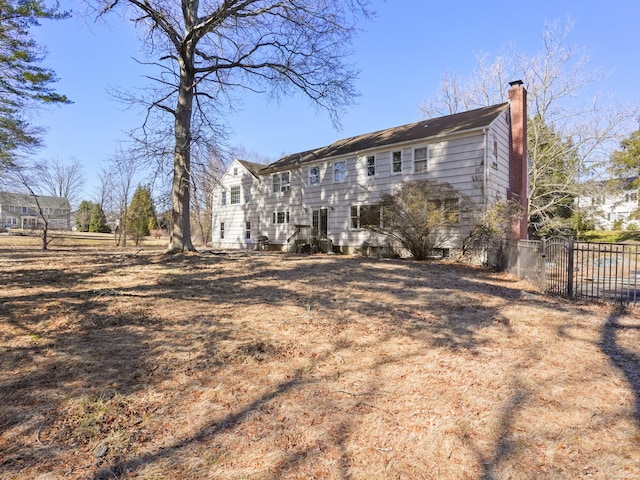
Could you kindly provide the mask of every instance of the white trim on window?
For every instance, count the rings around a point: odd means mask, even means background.
[[[383,224],[383,210],[381,204],[358,204],[350,206],[350,215],[349,226],[351,230],[360,230],[365,228],[368,226],[372,226],[381,227]]]
[[[342,160],[334,162],[332,167],[333,173],[333,179],[334,183],[341,183],[346,181],[347,171],[346,172],[347,164],[346,160]]]
[[[374,155],[367,155],[365,158],[365,164],[367,177],[372,177],[376,175],[376,156]]]
[[[237,186],[234,186],[230,187],[230,204],[232,205],[236,204],[240,204],[241,196],[241,188],[238,184]]]
[[[415,174],[428,173],[428,163],[430,154],[430,150],[428,145],[424,145],[422,146],[414,147],[412,151],[413,162],[413,170]]]
[[[391,175],[398,175],[403,173],[403,154],[402,150],[391,151]],[[396,170],[397,166],[400,169]]]
[[[309,185],[312,186],[316,186],[320,185],[321,181],[321,169],[319,165],[313,165],[308,168],[309,180]]]
[[[290,191],[290,177],[291,179],[290,171],[282,171],[284,172],[279,172],[272,174],[272,193],[277,193],[286,192]]]

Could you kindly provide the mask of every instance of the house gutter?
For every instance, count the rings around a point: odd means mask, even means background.
[[[348,152],[338,155],[303,161],[298,160],[294,163],[287,166],[273,168],[266,166],[258,172],[261,175],[266,175],[283,171],[291,170],[294,168],[316,163],[329,162],[335,159],[342,159],[360,156],[369,152],[384,151],[391,149],[398,148],[414,144],[425,143],[430,143],[434,140],[439,140],[443,138],[455,138],[459,136],[463,136],[475,132],[485,132],[488,127],[484,126],[453,132],[446,132],[428,137],[401,142],[393,144],[388,144],[377,146],[362,150]]]

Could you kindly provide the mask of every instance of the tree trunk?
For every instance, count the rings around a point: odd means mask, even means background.
[[[172,230],[168,252],[173,253],[195,250],[192,244],[190,228],[190,171],[191,127],[192,107],[194,95],[193,87],[194,83],[193,62],[188,59],[181,59],[181,75],[177,106],[175,112],[175,140],[174,163],[174,174],[172,186]]]
[[[43,227],[42,238],[42,250],[47,250],[48,248],[48,227],[47,222],[45,222]]]

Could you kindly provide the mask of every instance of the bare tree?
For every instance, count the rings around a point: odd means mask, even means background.
[[[197,159],[192,163],[192,203],[191,201],[192,212],[191,219],[196,234],[199,241],[204,245],[211,239],[212,229],[213,203],[212,192],[225,168],[225,162],[221,155],[215,152],[211,152],[202,162]]]
[[[318,106],[327,110],[336,125],[343,106],[350,104],[355,95],[353,84],[356,72],[344,61],[350,53],[349,44],[355,34],[357,19],[368,14],[366,0],[221,0],[172,2],[168,0],[100,0],[103,13],[122,5],[124,14],[142,30],[151,68],[156,68],[157,74],[148,77],[156,82],[157,89],[150,91],[147,98],[135,97],[148,108],[147,120],[143,127],[143,138],[148,140],[155,127],[167,130],[169,123],[173,139],[172,230],[169,252],[192,250],[190,214],[191,172],[191,149],[193,145],[216,144],[224,132],[218,115],[229,103],[231,92],[238,87],[269,93],[276,99],[293,91],[300,92]]]
[[[420,107],[426,116],[442,115],[502,102],[507,98],[508,81],[522,79],[528,91],[529,104],[528,145],[530,160],[528,209],[531,223],[553,225],[560,217],[569,218],[575,197],[581,193],[582,180],[587,175],[602,171],[601,167],[608,161],[609,153],[623,135],[628,134],[638,113],[638,107],[630,104],[621,105],[593,94],[593,88],[606,76],[598,71],[589,69],[589,59],[582,49],[568,44],[572,22],[562,23],[555,22],[546,26],[542,38],[544,47],[538,55],[528,56],[509,46],[506,52],[492,56],[485,54],[478,56],[475,69],[466,81],[456,74],[448,73],[443,76],[439,93]]]
[[[38,161],[35,166],[39,172],[37,180],[43,192],[52,196],[65,197],[72,206],[76,206],[80,198],[85,180],[83,173],[83,167],[81,163],[77,158],[73,157],[70,162],[65,164],[57,158]]]
[[[379,204],[356,207],[351,216],[352,228],[364,228],[385,236],[393,243],[401,245],[405,249],[417,260],[423,260],[432,255],[434,249],[441,248],[446,244],[458,226],[461,217],[473,211],[473,204],[461,196],[450,184],[431,180],[403,182],[396,191],[390,194],[383,194]]]
[[[38,183],[37,179],[40,173],[38,169],[32,166],[26,165],[23,163],[15,162],[8,167],[9,175],[14,185],[18,184],[33,198],[36,205],[36,212],[40,221],[35,224],[35,230],[39,231],[40,238],[42,239],[42,250],[47,250],[49,244],[56,238],[50,232],[50,221],[56,210],[69,210],[70,206],[66,198],[61,197],[58,205],[53,209],[54,213],[52,214],[49,207],[44,207],[41,200],[42,195],[38,192]]]
[[[110,162],[109,167],[103,174],[110,179],[107,183],[111,190],[110,198],[113,204],[110,210],[115,212],[118,218],[118,224],[114,230],[114,238],[117,246],[121,244],[126,248],[127,238],[127,220],[128,208],[133,192],[134,184],[138,170],[138,163],[135,157],[127,152],[120,150],[117,155],[112,158]]]

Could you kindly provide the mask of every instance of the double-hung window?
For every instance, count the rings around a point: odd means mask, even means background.
[[[310,167],[309,168],[309,184],[312,186],[319,185],[320,183],[320,166],[312,166]]]
[[[227,193],[224,189],[221,193],[221,205],[224,206],[227,204]]]
[[[245,239],[251,239],[251,222],[245,222]]]
[[[290,172],[282,172],[276,173],[272,175],[272,192],[274,193],[285,192],[290,190]]]
[[[241,187],[239,186],[235,186],[230,188],[230,204],[239,204],[240,202],[240,191]]]
[[[344,182],[346,179],[346,161],[342,160],[344,161],[339,161],[334,163],[333,166],[334,182]]]
[[[225,231],[225,226],[224,222],[221,222],[220,225],[220,239],[224,239]]]
[[[393,152],[392,153],[392,172],[395,173],[401,173],[402,171],[402,151],[395,151]]]
[[[245,187],[244,190],[244,202],[245,204],[249,204],[251,201],[251,188],[249,187]]]
[[[376,167],[375,156],[371,155],[366,157],[366,163],[367,175],[368,177],[375,176],[376,171]]]
[[[427,172],[428,147],[423,147],[415,148],[413,152],[414,160],[414,173],[422,173]]]

